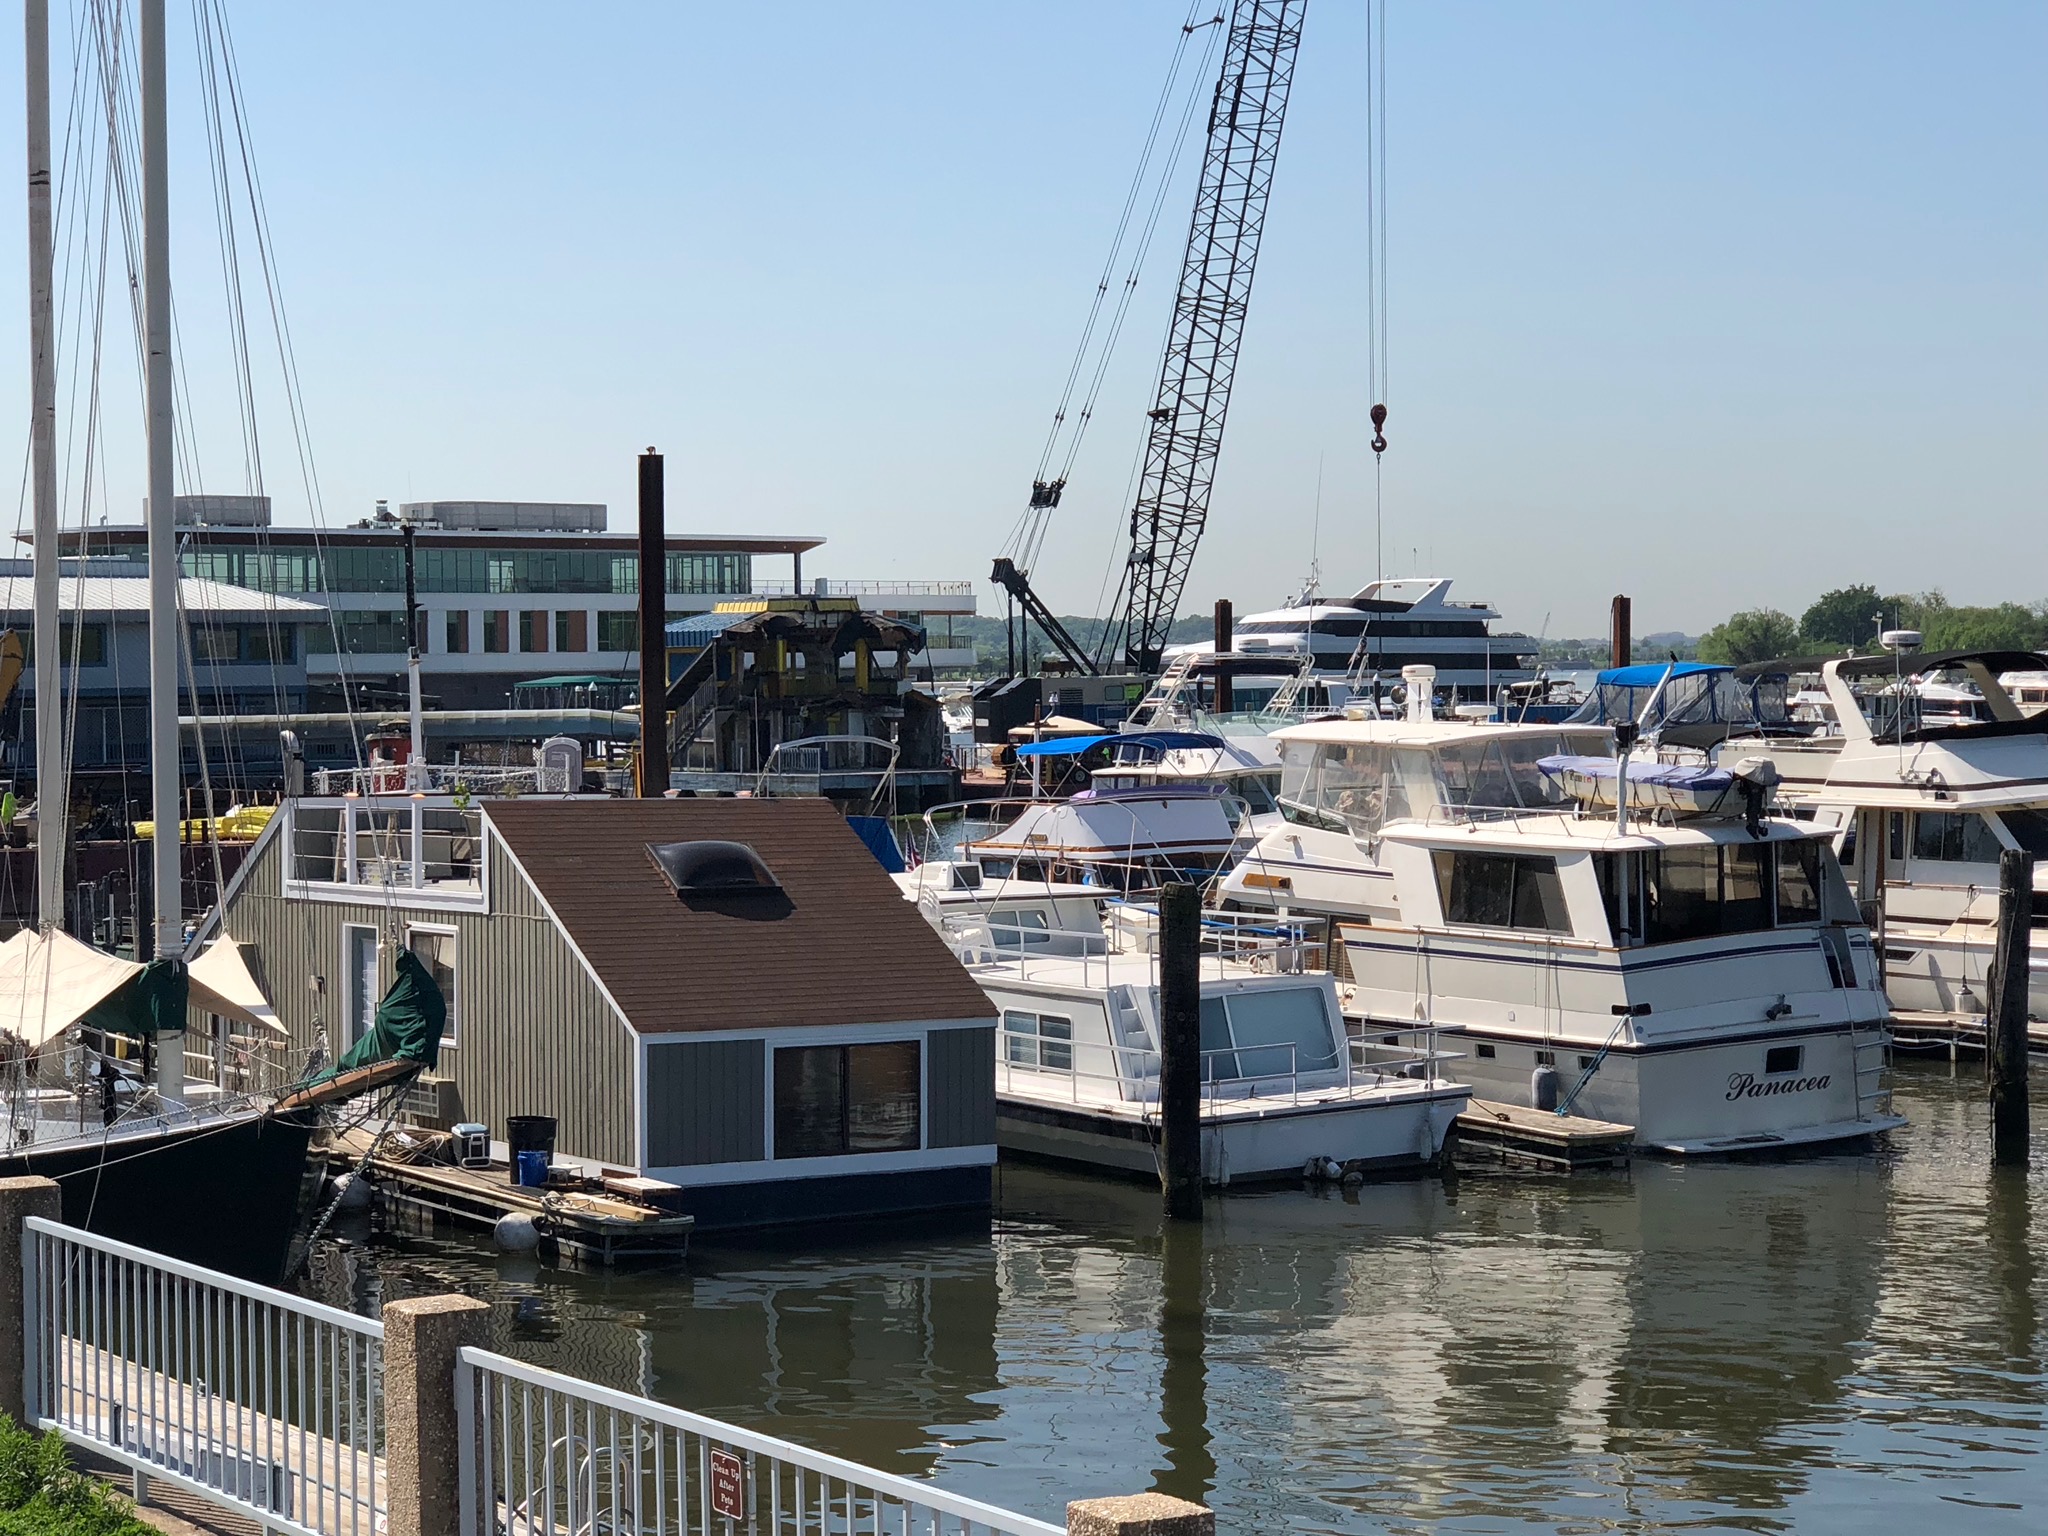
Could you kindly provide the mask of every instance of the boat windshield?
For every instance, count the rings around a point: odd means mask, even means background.
[[[1522,810],[1562,809],[1568,802],[1560,787],[1537,767],[1542,758],[1560,752],[1604,755],[1611,744],[1605,731],[1531,731],[1447,741],[1426,749],[1377,743],[1290,741],[1284,745],[1279,807],[1290,820],[1371,838],[1388,822],[1497,815]]]
[[[1311,986],[1243,991],[1202,998],[1200,1022],[1204,1080],[1212,1083],[1240,1079],[1283,1077],[1336,1070],[1339,1065],[1338,1047],[1322,990]]]

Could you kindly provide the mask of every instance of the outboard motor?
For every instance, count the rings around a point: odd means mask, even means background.
[[[1762,819],[1768,808],[1772,792],[1781,781],[1781,776],[1773,761],[1767,757],[1751,756],[1739,760],[1731,766],[1730,771],[1744,806],[1746,832],[1755,839],[1765,835]]]

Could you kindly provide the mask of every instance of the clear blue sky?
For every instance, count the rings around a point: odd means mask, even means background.
[[[331,522],[362,515],[377,496],[605,500],[624,521],[640,446],[667,451],[674,527],[815,533],[831,541],[806,570],[846,577],[984,577],[1020,505],[1185,0],[1044,0],[1028,4],[231,5]],[[1531,632],[1598,634],[1612,591],[1635,594],[1638,630],[1703,627],[1739,605],[1799,606],[1819,589],[1859,579],[1971,601],[2048,599],[2048,206],[2048,5],[1393,2],[1390,26],[1391,446],[1384,469],[1389,567],[1445,574]],[[1363,35],[1359,5],[1313,0],[1211,521],[1185,606],[1271,604],[1307,569],[1319,457],[1325,585],[1345,588],[1374,574],[1363,364]],[[1123,513],[1188,203],[1178,189],[1121,360],[1038,576],[1059,610],[1092,612]],[[241,455],[223,367],[221,285],[185,6],[172,5],[175,273],[208,489],[241,489]],[[133,381],[109,374],[108,506],[132,519],[142,491]],[[303,515],[280,401],[264,386],[267,477],[286,521]],[[24,301],[8,314],[0,403],[25,422]],[[19,86],[0,122],[0,154],[20,165]],[[18,27],[0,27],[0,79],[20,81]],[[20,207],[4,207],[0,243],[22,252]]]

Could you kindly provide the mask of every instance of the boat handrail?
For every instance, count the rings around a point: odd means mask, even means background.
[[[1201,1051],[1203,1114],[1213,1117],[1222,1105],[1253,1101],[1295,1107],[1310,1099],[1319,1100],[1334,1090],[1418,1080],[1401,1068],[1424,1065],[1433,1079],[1438,1054],[1432,1051],[1374,1061],[1365,1069],[1354,1063],[1348,1039],[1340,1044],[1329,1067],[1301,1067],[1295,1042],[1229,1047]],[[1013,1059],[1011,1042],[1030,1042],[1035,1053],[1045,1041],[1039,1034],[1011,1030],[999,1024],[997,1061],[1003,1087],[1009,1087],[1014,1073],[1027,1072],[1031,1082],[1066,1081],[1068,1103],[1086,1103],[1078,1089],[1085,1083],[1107,1084],[1118,1101],[1157,1102],[1131,1090],[1157,1079],[1159,1052],[1151,1047],[1089,1042],[1057,1042],[1069,1047],[1070,1066],[1050,1067]],[[1282,1072],[1218,1078],[1211,1069],[1219,1058],[1284,1049],[1289,1053],[1288,1069]],[[1117,1070],[1105,1073],[1071,1064],[1073,1054],[1083,1050],[1109,1053]],[[1331,1080],[1302,1085],[1303,1075]]]

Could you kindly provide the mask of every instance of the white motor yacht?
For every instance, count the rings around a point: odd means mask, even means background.
[[[1468,724],[1424,719],[1319,722],[1283,731],[1282,828],[1265,836],[1221,883],[1226,904],[1323,918],[1348,962],[1345,1007],[1366,1039],[1429,1022],[1470,1055],[1459,1071],[1479,1095],[1633,1125],[1638,1145],[1676,1153],[1720,1153],[1866,1137],[1899,1125],[1887,1089],[1887,1008],[1870,942],[1826,835],[1808,824],[1763,814],[1764,778],[1638,761],[1628,765],[1629,798],[1644,802],[1635,816],[1599,809],[1619,776],[1606,729]]]
[[[1242,803],[1219,784],[1184,784],[1084,790],[1067,799],[999,803],[1014,819],[966,843],[962,851],[992,876],[1079,883],[1124,892],[1150,891],[1168,880],[1206,881],[1249,842]]]
[[[2048,908],[2048,717],[2028,713],[2006,687],[2003,677],[2040,670],[2044,659],[2023,653],[1961,652],[1829,661],[1819,669],[1831,707],[1819,728],[1760,717],[1732,729],[1711,750],[1720,762],[1761,755],[1777,765],[1786,805],[1836,834],[1843,865],[1865,914],[1880,930],[1883,985],[1897,1008],[1977,1019],[1986,1012],[1998,899],[2000,854],[2018,848],[2036,855],[2029,1011],[2033,1021],[2048,1020],[2048,932],[2037,925]],[[1961,674],[1981,704],[1981,717],[1962,719],[1927,709],[1930,676]],[[1783,688],[1792,662],[1748,667],[1734,683],[1755,688],[1762,717],[1772,715],[1764,684]],[[1924,680],[1902,689],[1895,680],[1904,671]],[[2048,1029],[2036,1022],[2034,1044],[2048,1046]]]

